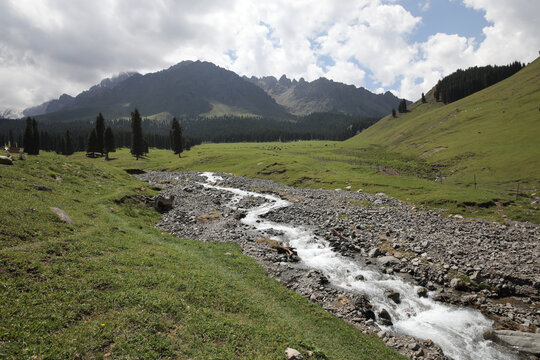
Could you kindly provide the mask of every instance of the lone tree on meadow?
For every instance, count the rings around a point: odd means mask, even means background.
[[[96,119],[96,125],[95,125],[97,137],[97,148],[100,149],[96,152],[100,152],[102,156],[104,152],[104,139],[105,121],[103,116],[101,112],[100,112]]]
[[[180,125],[176,118],[173,118],[172,123],[172,128],[170,133],[172,149],[174,153],[179,155],[180,158],[181,156],[181,152],[183,151],[182,130]]]
[[[402,99],[399,104],[398,109],[399,113],[403,113],[407,112],[407,107],[406,100],[404,99]]]
[[[396,111],[393,107],[392,112],[392,117],[395,118],[396,118]]]
[[[110,126],[107,126],[104,133],[104,144],[105,160],[109,160],[109,152],[114,152],[116,151],[115,144],[115,140],[113,132]]]
[[[132,139],[131,148],[131,154],[136,157],[137,161],[141,155],[142,157],[147,151],[147,145],[144,140],[142,130],[142,120],[139,112],[136,108],[131,114],[131,124],[132,132],[131,141]]]
[[[425,97],[424,93],[422,93],[421,98],[422,103],[426,103],[427,101]]]

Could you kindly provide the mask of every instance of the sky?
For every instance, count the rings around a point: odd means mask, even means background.
[[[414,101],[434,86],[439,79],[460,68],[493,64],[506,64],[516,60],[527,63],[533,61],[540,52],[540,0],[273,0],[197,0],[93,0],[0,0],[0,112],[5,109],[21,110],[67,93],[74,96],[105,78],[124,71],[155,72],[185,60],[204,60],[246,76],[286,75],[290,78],[313,80],[322,77],[366,88],[377,93],[389,91],[400,97]]]

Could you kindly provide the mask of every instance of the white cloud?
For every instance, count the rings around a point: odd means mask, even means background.
[[[424,43],[411,43],[409,37],[421,21],[402,6],[398,0],[286,1],[261,2],[253,0],[232,0],[228,2],[213,0],[163,0],[152,2],[140,0],[106,0],[95,2],[60,0],[12,0],[0,2],[0,108],[31,106],[58,96],[64,92],[74,95],[105,77],[127,69],[143,72],[160,70],[185,59],[210,61],[243,75],[282,75],[313,80],[321,76],[360,86],[373,82],[375,90],[390,89],[400,96],[414,100],[431,88],[438,79],[460,67],[493,63],[507,63],[514,60],[531,61],[540,49],[536,17],[540,10],[540,2],[527,0],[462,0],[466,5],[485,12],[485,17],[492,24],[484,29],[485,40],[480,43],[456,34],[434,34]],[[331,58],[334,63],[324,67],[316,62],[321,56]],[[421,0],[424,7],[429,6],[430,0]]]

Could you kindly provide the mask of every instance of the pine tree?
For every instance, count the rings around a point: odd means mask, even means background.
[[[10,147],[15,147],[15,143],[13,131],[12,129],[9,129],[9,141]]]
[[[32,134],[33,140],[32,138],[33,146],[33,155],[39,155],[40,147],[40,134],[38,130],[37,122],[34,117],[32,120]]]
[[[73,140],[70,134],[69,130],[67,130],[65,136],[65,140],[64,155],[72,155],[74,152],[74,147]]]
[[[136,157],[138,161],[139,157],[144,155],[146,148],[145,141],[143,137],[142,128],[142,120],[139,112],[136,108],[131,114],[131,126],[132,130],[131,143],[131,154]]]
[[[104,132],[105,128],[104,121],[105,121],[103,116],[101,112],[100,112],[96,119],[96,124],[95,129],[96,127],[97,141],[97,146],[99,150],[96,152],[100,152],[102,156],[104,152]]]
[[[393,107],[392,112],[392,117],[395,118],[396,118],[396,111]]]
[[[425,97],[424,93],[422,93],[421,98],[422,103],[426,103],[427,101]]]
[[[399,104],[398,109],[399,113],[403,113],[407,112],[407,107],[406,100],[404,99],[402,99]]]
[[[109,160],[109,152],[114,152],[116,151],[114,134],[110,126],[107,126],[104,133],[104,144],[105,160]]]
[[[27,117],[26,122],[26,127],[25,129],[23,138],[24,152],[32,156],[34,149],[32,127],[32,119],[29,117]]]
[[[179,155],[180,158],[181,156],[181,152],[183,151],[182,136],[182,130],[179,123],[176,118],[173,118],[172,123],[172,128],[170,136],[171,138],[171,146],[174,153]]]
[[[97,136],[97,132],[95,128],[89,134],[86,150],[88,156],[89,153],[91,157],[94,157],[96,152],[99,152]]]

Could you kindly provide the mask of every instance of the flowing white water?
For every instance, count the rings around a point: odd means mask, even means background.
[[[276,223],[263,219],[261,215],[290,205],[290,203],[276,196],[206,184],[201,184],[206,187],[228,192],[235,194],[228,206],[233,206],[246,196],[265,198],[267,202],[248,211],[246,217],[242,219],[243,223],[261,232],[272,229],[280,231],[283,235],[270,237],[270,238],[295,248],[300,258],[308,267],[322,271],[332,284],[350,291],[367,295],[376,311],[386,309],[392,318],[393,327],[379,326],[391,333],[409,335],[421,339],[430,339],[440,346],[446,355],[458,360],[486,359],[503,360],[517,358],[511,354],[493,346],[492,342],[483,339],[482,333],[492,327],[492,321],[486,318],[478,311],[463,309],[438,303],[428,298],[419,297],[416,291],[419,287],[409,284],[398,277],[381,273],[344,257],[335,252],[327,241],[317,236],[309,228]],[[400,292],[401,304],[396,304],[386,296],[388,290]],[[214,185],[220,178],[211,173],[202,173]],[[364,276],[364,280],[356,280],[355,277],[360,274]]]

